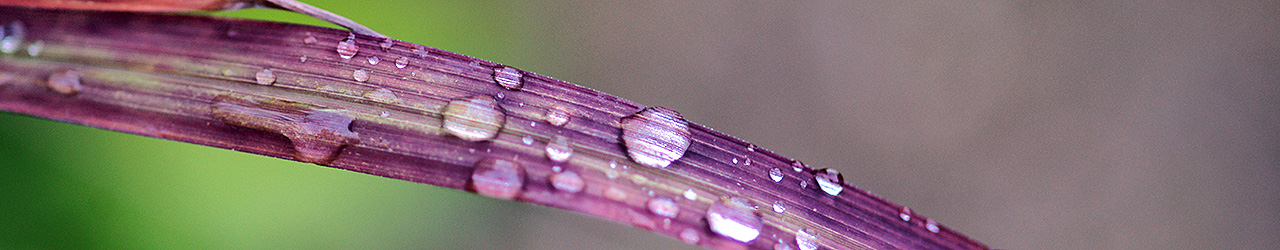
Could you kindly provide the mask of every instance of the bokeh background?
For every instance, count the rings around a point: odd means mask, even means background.
[[[697,122],[819,167],[836,167],[852,183],[995,247],[1011,249],[1280,249],[1280,20],[1280,4],[1270,1],[899,1],[860,3],[853,1],[310,1],[305,1],[339,13],[396,38],[511,65],[651,105],[672,107]],[[467,193],[282,160],[47,121],[0,113],[0,249],[694,249],[675,240],[625,226],[535,205],[491,200]],[[269,10],[248,10],[222,15],[321,24],[300,15]]]

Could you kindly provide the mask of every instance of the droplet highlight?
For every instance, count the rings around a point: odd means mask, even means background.
[[[678,205],[672,199],[664,197],[658,197],[649,200],[646,205],[649,211],[653,214],[668,218],[673,218],[677,216],[680,209]]]
[[[816,182],[823,191],[828,194],[834,196],[838,195],[844,188],[842,184],[844,182],[843,177],[837,170],[829,168],[817,170],[814,176]]]
[[[69,96],[75,95],[79,93],[83,87],[81,81],[83,74],[78,71],[72,70],[60,70],[49,75],[45,82],[43,82],[44,86],[57,93]]]
[[[358,53],[359,49],[355,41],[354,33],[349,36],[349,37],[341,41],[337,45],[336,50],[340,57],[344,59],[350,59]]]
[[[410,60],[406,57],[401,57],[395,61],[395,66],[398,68],[404,68],[408,65],[409,61]]]
[[[524,169],[517,163],[505,160],[492,158],[486,158],[476,163],[474,170],[471,176],[471,188],[478,194],[489,197],[499,199],[509,200],[518,196],[522,190],[525,176]]]
[[[359,135],[349,129],[350,125],[354,119],[349,110],[333,109],[315,105],[272,98],[262,99],[239,95],[224,94],[215,97],[211,106],[212,117],[226,124],[265,131],[283,135],[290,140],[296,152],[295,158],[300,161],[319,164],[327,164],[337,158],[340,150],[346,146],[360,143]]]
[[[270,69],[264,69],[255,74],[255,77],[258,84],[263,85],[271,85],[276,81],[276,77]]]
[[[773,168],[769,170],[769,175],[771,180],[772,180],[776,183],[781,181],[784,177],[782,172],[781,169],[777,168]]]
[[[795,238],[797,244],[798,250],[814,250],[818,249],[819,245],[819,240],[816,234],[807,229],[797,231]]]
[[[566,109],[560,106],[556,106],[547,110],[544,116],[547,122],[555,126],[562,126],[566,124],[570,119],[570,115]]]
[[[305,55],[303,55],[299,57],[299,61],[302,63],[305,63],[308,59],[309,58]]]
[[[523,76],[520,71],[514,68],[510,67],[502,67],[494,71],[494,80],[500,85],[507,89],[512,90],[521,90],[523,83],[522,78]]]
[[[562,135],[557,135],[546,145],[545,150],[546,154],[549,159],[555,162],[565,162],[573,155],[573,151],[567,138]]]
[[[710,205],[706,213],[706,218],[711,230],[719,235],[745,243],[750,242],[758,237],[763,226],[760,217],[754,213],[751,205],[746,201],[739,198],[730,198],[728,199],[722,199],[718,202]]]
[[[505,113],[498,105],[497,101],[491,97],[481,95],[452,100],[444,107],[442,129],[448,133],[468,141],[485,141],[495,138],[505,121]]]
[[[926,222],[925,226],[927,230],[933,233],[938,233],[940,230],[940,228],[936,222],[929,218]]]
[[[900,212],[899,216],[901,220],[906,221],[910,221],[912,217],[912,213],[910,209],[906,207],[903,207]]]
[[[688,124],[678,112],[664,107],[653,107],[644,110],[636,114],[623,118],[621,122],[624,145],[628,154],[636,163],[655,168],[665,168],[675,161],[681,158],[689,147],[691,134],[688,129]]]
[[[683,193],[683,197],[687,199],[688,200],[695,200],[698,198],[698,194],[692,189],[688,189],[684,192]]]
[[[571,193],[577,193],[583,190],[585,183],[580,175],[572,171],[567,171],[559,173],[553,174],[548,178],[554,188],[559,191]]]

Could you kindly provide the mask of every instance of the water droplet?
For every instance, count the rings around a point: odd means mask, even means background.
[[[800,172],[804,169],[805,165],[805,164],[798,160],[794,160],[791,165],[794,171],[796,172]]]
[[[276,77],[270,69],[264,69],[256,74],[255,77],[258,84],[263,85],[271,85],[276,81]]]
[[[623,190],[619,188],[615,187],[610,187],[605,190],[604,195],[608,199],[616,201],[623,201],[627,199],[628,194]]]
[[[755,151],[755,146],[751,144],[749,144],[746,149],[750,152],[755,152],[756,150]]]
[[[519,70],[511,67],[502,67],[494,71],[494,78],[497,83],[505,88],[512,90],[521,90],[523,82],[522,79],[522,75]]]
[[[793,248],[786,242],[781,239],[778,239],[776,243],[773,245],[773,249],[776,250],[793,250]]]
[[[559,106],[555,106],[547,110],[545,117],[547,122],[555,126],[563,126],[568,122],[570,118],[570,114],[563,107]]]
[[[732,161],[732,163],[736,165],[737,163],[738,165],[739,161],[737,158],[733,158]]]
[[[844,188],[842,184],[844,182],[843,177],[836,169],[827,168],[825,169],[817,170],[814,176],[816,182],[823,191],[828,194],[834,196],[838,195]]]
[[[358,134],[350,130],[350,125],[354,119],[350,112],[342,109],[332,109],[314,105],[278,99],[259,99],[246,96],[225,94],[215,97],[211,109],[212,117],[230,125],[255,129],[283,135],[290,140],[296,152],[295,158],[300,161],[319,164],[326,164],[335,160],[343,147],[360,143]]]
[[[362,69],[356,69],[358,70],[354,70],[352,75],[353,79],[359,82],[366,82],[369,78],[368,72],[366,70]]]
[[[617,162],[613,160],[610,160],[609,165],[610,168],[617,168]]]
[[[305,55],[303,55],[299,57],[300,62],[305,63],[308,59],[309,58]]]
[[[369,56],[367,59],[368,63],[371,65],[376,65],[381,62],[381,59],[379,57],[375,56]]]
[[[927,219],[925,226],[927,230],[934,233],[939,233],[940,229],[937,223],[931,219]]]
[[[389,117],[390,113],[386,111],[381,111],[380,116],[381,117]],[[474,149],[471,150],[474,151]]]
[[[740,242],[749,242],[757,238],[761,232],[762,224],[760,217],[753,212],[752,207],[747,201],[739,198],[731,198],[727,199],[722,199],[718,202],[710,205],[706,213],[706,218],[710,228],[714,232],[722,236],[730,238]]]
[[[318,42],[318,40],[313,36],[309,34],[308,34],[306,38],[303,39],[304,44],[314,44]]]
[[[572,193],[576,193],[581,191],[585,185],[585,183],[581,177],[576,173],[572,171],[565,171],[565,172],[553,174],[549,178],[552,185],[556,190]]]
[[[700,236],[696,230],[690,228],[686,228],[681,232],[679,236],[681,240],[688,244],[697,244],[700,240]]]
[[[818,238],[816,234],[807,229],[797,231],[795,238],[797,245],[799,250],[816,250],[819,246],[818,242]]]
[[[395,61],[395,66],[398,68],[404,68],[408,65],[409,61],[410,60],[406,57],[401,57]]]
[[[221,74],[228,77],[232,76],[236,73],[230,69],[226,68],[222,68],[221,70]]]
[[[688,200],[695,200],[698,198],[698,194],[692,189],[688,189],[683,193],[683,197],[687,199]]]
[[[799,184],[801,188],[807,188],[808,184],[807,181],[802,180]]]
[[[633,115],[625,117],[621,121],[624,145],[629,156],[639,164],[657,168],[665,168],[683,156],[690,144],[690,134],[687,123],[678,112],[664,107],[652,107]]]
[[[613,179],[617,179],[615,178],[619,177],[619,172],[611,169],[610,170],[606,170],[605,173],[606,177],[612,180]]]
[[[572,149],[568,140],[565,136],[560,135],[556,135],[545,147],[545,151],[548,158],[555,162],[562,162],[567,161],[569,157],[573,155],[573,149]]]
[[[354,33],[346,39],[339,42],[337,46],[336,50],[340,57],[344,59],[350,59],[358,53],[359,49],[354,39]]]
[[[477,194],[498,199],[512,199],[519,195],[523,187],[525,175],[523,168],[517,163],[505,160],[492,158],[487,158],[476,162],[474,170],[471,176],[471,186]]]
[[[390,90],[383,88],[379,88],[374,90],[363,92],[362,96],[370,100],[382,103],[393,104],[400,102],[400,99]]]
[[[902,207],[902,208],[899,215],[902,221],[909,221],[912,217],[912,213],[910,209],[906,207]]]
[[[522,138],[522,142],[526,145],[532,145],[534,141],[534,140],[531,136],[527,135],[526,135]]]
[[[750,166],[752,164],[752,160],[749,158],[745,158],[744,161],[744,165]]]
[[[775,183],[779,182],[783,179],[783,175],[782,171],[778,168],[772,168],[769,172],[770,177]]]
[[[382,51],[386,51],[390,49],[394,44],[394,39],[388,38],[387,38],[380,42],[379,44]]]
[[[650,199],[647,203],[647,207],[649,211],[656,215],[669,218],[673,218],[677,216],[680,208],[672,199],[664,197],[656,197],[658,198]]]
[[[33,57],[37,57],[41,53],[43,46],[44,48],[44,44],[43,40],[37,40],[37,41],[33,43],[27,47],[27,52],[29,56]]]
[[[781,201],[775,201],[772,206],[774,211],[780,214],[785,212],[786,211],[786,207],[784,205]]]
[[[7,25],[8,31],[0,41],[0,52],[8,54],[12,54],[16,52],[25,38],[25,27],[22,22],[14,20]]]
[[[81,80],[83,74],[74,70],[62,70],[50,74],[44,83],[44,85],[55,92],[69,96],[78,94],[82,87]]]
[[[483,141],[495,138],[505,121],[505,113],[498,105],[496,100],[488,96],[479,95],[452,100],[444,107],[442,128],[447,132],[467,141]]]

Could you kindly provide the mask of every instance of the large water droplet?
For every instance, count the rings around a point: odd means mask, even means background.
[[[522,75],[517,69],[510,67],[504,67],[497,69],[495,69],[494,78],[497,83],[505,88],[512,90],[521,90],[523,83],[522,79]]]
[[[565,172],[553,174],[549,178],[553,187],[557,190],[565,192],[574,193],[580,192],[586,184],[581,177],[576,173],[572,171],[565,171]]]
[[[32,57],[38,57],[41,52],[44,46],[44,44],[43,40],[37,40],[37,41],[33,43],[27,47],[27,54]]]
[[[510,161],[492,158],[486,158],[476,163],[474,171],[471,176],[471,186],[476,193],[492,198],[503,199],[512,199],[519,195],[523,187],[525,175],[523,168],[519,164]]]
[[[910,209],[906,207],[902,207],[902,208],[899,215],[901,220],[906,221],[910,221],[912,217],[912,213]]]
[[[772,180],[776,183],[781,181],[784,177],[782,171],[778,168],[773,168],[769,171],[769,175],[771,179]]]
[[[784,204],[780,201],[775,201],[772,205],[773,209],[775,212],[780,214],[785,212],[786,210],[786,208]]]
[[[927,230],[934,233],[938,233],[940,230],[940,228],[936,222],[931,219],[927,219],[925,226]]]
[[[348,128],[354,119],[349,111],[338,109],[331,109],[309,104],[277,99],[258,99],[245,96],[223,94],[215,97],[211,109],[212,117],[230,125],[255,129],[283,135],[289,138],[294,147],[297,160],[311,163],[326,164],[336,159],[341,148],[359,143],[359,135]]]
[[[353,79],[359,82],[365,82],[369,80],[369,75],[367,71],[363,69],[356,69],[358,70],[354,70],[352,75]]]
[[[355,41],[354,34],[351,34],[347,39],[340,41],[337,45],[336,50],[340,57],[344,59],[349,59],[353,57],[358,53],[359,49]]]
[[[718,202],[711,205],[708,209],[706,219],[712,231],[722,236],[730,238],[740,242],[749,242],[757,238],[761,232],[762,224],[760,217],[754,213],[751,205],[746,201],[739,198],[730,198],[728,199],[722,199]]]
[[[8,32],[4,32],[4,36],[0,41],[0,52],[8,54],[12,54],[19,50],[21,44],[25,38],[25,25],[21,22],[16,20],[9,23],[6,28]]]
[[[799,250],[816,250],[819,246],[818,242],[819,240],[816,234],[807,229],[797,231],[795,238],[797,245]]]
[[[566,124],[570,119],[570,115],[566,109],[560,106],[556,106],[547,110],[545,114],[545,118],[547,122],[555,126],[562,126]]]
[[[382,103],[393,104],[398,103],[400,100],[392,91],[384,88],[379,88],[374,90],[363,92],[362,96],[370,100]]]
[[[679,207],[672,199],[664,197],[659,197],[651,199],[647,202],[647,207],[649,211],[656,215],[669,218],[673,218],[677,216],[680,209]]]
[[[679,236],[681,240],[688,244],[697,244],[700,240],[699,234],[696,230],[689,228],[685,228],[687,229],[682,230]]]
[[[573,151],[567,138],[562,135],[557,135],[545,146],[545,151],[548,158],[555,162],[563,162],[569,160],[567,159],[573,155]]]
[[[264,69],[256,73],[255,77],[258,84],[265,85],[271,85],[276,81],[276,77],[270,69]]]
[[[367,59],[368,63],[371,65],[376,65],[381,62],[381,59],[379,57],[375,56],[369,56]]]
[[[404,68],[408,65],[409,61],[410,60],[406,57],[401,57],[395,61],[395,66],[398,68]]]
[[[695,200],[698,198],[698,194],[692,189],[688,189],[683,193],[683,197],[687,199],[688,200]]]
[[[82,88],[81,80],[83,74],[74,70],[62,70],[50,74],[44,83],[44,85],[55,92],[69,96],[78,94]]]
[[[624,143],[628,154],[634,161],[642,165],[658,168],[665,168],[675,161],[681,158],[690,145],[690,134],[687,123],[678,112],[664,107],[652,107],[644,110],[636,114],[623,118],[621,122]]]
[[[824,192],[830,195],[835,196],[839,194],[844,188],[842,184],[844,182],[843,177],[836,169],[827,168],[825,169],[817,170],[814,174],[815,181]]]
[[[488,96],[473,96],[464,98],[452,100],[444,107],[442,128],[448,133],[468,141],[483,141],[495,138],[505,121],[505,113],[498,105],[496,100]]]

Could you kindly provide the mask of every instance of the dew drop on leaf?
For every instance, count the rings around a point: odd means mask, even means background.
[[[545,150],[547,157],[554,162],[566,162],[572,155],[574,153],[566,136],[560,135],[556,135],[552,140],[547,143]]]
[[[359,82],[365,82],[369,80],[369,76],[367,71],[363,69],[358,69],[353,71],[352,75],[353,79]]]
[[[678,112],[664,107],[652,107],[630,116],[624,117],[621,121],[623,141],[628,154],[636,163],[655,168],[665,168],[675,161],[681,158],[689,147],[691,135],[688,128],[688,124]]]
[[[340,57],[344,59],[350,59],[358,53],[359,49],[356,43],[354,37],[354,33],[346,39],[341,41],[337,45],[336,50]]]
[[[395,61],[395,66],[398,68],[404,68],[408,65],[409,61],[410,60],[406,57],[401,57]]]
[[[518,90],[522,89],[523,82],[522,78],[523,76],[520,71],[514,68],[510,67],[503,67],[494,70],[494,79],[498,84],[507,89],[512,90]]]
[[[452,100],[444,107],[442,127],[444,131],[467,141],[484,141],[493,139],[498,133],[505,121],[505,113],[498,105],[496,100],[488,96],[479,95]]]
[[[276,77],[270,69],[264,69],[255,74],[255,77],[258,84],[263,85],[271,85],[276,81]]]
[[[844,183],[843,177],[836,169],[827,168],[826,169],[816,170],[814,177],[816,182],[823,191],[828,194],[834,196],[838,195],[844,188],[842,184]]]
[[[492,158],[486,158],[476,163],[471,178],[471,187],[477,193],[492,198],[509,200],[514,198],[519,195],[523,187],[525,175],[523,168],[517,163],[505,160]]]
[[[770,179],[774,181],[775,183],[780,182],[783,178],[784,177],[782,172],[781,169],[777,168],[771,168],[769,172]]]
[[[585,185],[585,183],[581,177],[576,173],[572,171],[566,171],[564,172],[552,174],[549,178],[552,185],[555,189],[563,192],[576,193],[581,191]]]
[[[709,226],[712,231],[722,236],[741,242],[750,242],[759,236],[763,225],[759,216],[755,214],[750,204],[745,200],[738,198],[730,198],[726,199],[722,199],[718,202],[710,205],[706,213],[706,219]]]

